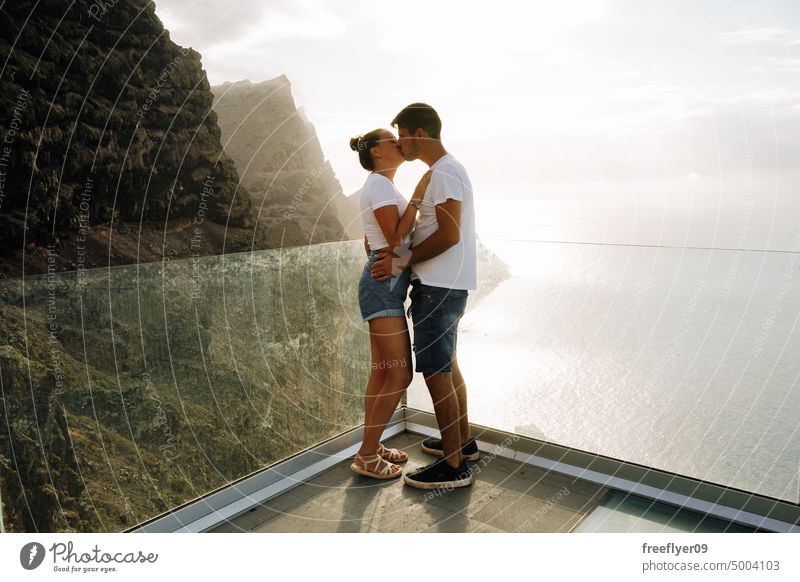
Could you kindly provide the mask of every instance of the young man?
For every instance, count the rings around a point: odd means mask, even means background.
[[[420,159],[430,167],[432,174],[419,213],[410,251],[380,254],[372,269],[373,277],[384,280],[411,264],[412,270],[411,308],[414,332],[415,370],[423,374],[432,399],[442,438],[424,440],[422,450],[443,458],[436,462],[404,476],[405,484],[424,489],[461,487],[470,485],[473,479],[465,460],[477,460],[479,454],[475,440],[470,438],[465,384],[456,360],[457,327],[466,307],[468,291],[477,289],[477,267],[475,226],[472,187],[465,169],[443,146],[440,139],[441,121],[435,110],[428,104],[416,103],[405,107],[391,123],[397,127],[401,151],[406,161]]]

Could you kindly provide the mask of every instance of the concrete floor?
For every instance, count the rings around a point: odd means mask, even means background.
[[[482,460],[474,465],[478,470],[473,486],[449,491],[423,491],[404,485],[401,478],[388,481],[381,481],[354,474],[349,467],[349,460],[217,527],[213,532],[571,532],[593,510],[608,491],[605,487],[548,472],[507,459],[484,454]],[[404,433],[386,442],[388,446],[404,449],[409,455],[408,470],[430,463],[434,458],[421,452],[419,444],[424,437],[410,433]]]

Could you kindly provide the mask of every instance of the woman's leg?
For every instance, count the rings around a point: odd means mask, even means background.
[[[365,401],[366,412],[365,417],[364,438],[359,452],[361,456],[375,455],[381,435],[388,421],[396,409],[404,392],[411,382],[413,376],[409,333],[405,317],[381,317],[369,321],[373,359],[372,364],[373,369],[367,388],[375,390]],[[383,380],[382,385],[378,386],[381,376]]]
[[[385,367],[378,366],[381,359],[380,347],[377,336],[370,332],[371,356],[371,370],[365,394],[364,404],[365,412],[365,426],[370,426],[375,424],[372,413],[373,408],[377,397],[382,389],[386,379],[386,371]]]

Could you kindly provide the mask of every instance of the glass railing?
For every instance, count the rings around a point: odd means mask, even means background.
[[[4,414],[0,436],[0,494],[6,531],[121,531],[363,423],[363,395],[370,369],[369,337],[358,313],[356,284],[365,259],[362,241],[347,242],[45,275],[0,281],[0,371]]]
[[[800,253],[484,240],[496,258],[484,253],[482,288],[469,298],[467,312],[459,324],[458,361],[468,387],[470,422],[795,503],[799,503],[800,435],[797,419],[800,403]],[[421,378],[416,377],[408,395],[408,406],[432,412],[431,400]]]
[[[357,283],[365,257],[361,240],[342,243],[177,260],[0,281],[0,377],[3,403],[0,436],[0,500],[6,531],[120,531],[131,527],[363,423],[363,393],[370,370],[369,339],[357,305]],[[471,294],[459,333],[459,362],[468,386],[471,422],[792,502],[798,503],[800,379],[800,283],[799,254],[489,240],[479,245],[479,290]],[[431,411],[431,400],[418,374],[408,394],[409,407]]]

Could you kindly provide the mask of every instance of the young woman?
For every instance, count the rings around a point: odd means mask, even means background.
[[[369,322],[372,368],[365,395],[365,421],[363,442],[351,466],[352,470],[360,474],[381,479],[400,477],[402,470],[396,463],[407,461],[407,453],[397,449],[388,449],[379,442],[380,436],[412,379],[413,370],[412,366],[410,340],[404,309],[404,303],[410,281],[410,268],[385,281],[379,281],[371,276],[371,268],[379,252],[403,247],[408,248],[415,218],[430,179],[430,172],[426,173],[418,185],[411,200],[407,202],[394,186],[393,180],[396,170],[404,160],[394,135],[386,129],[377,129],[350,140],[351,149],[357,152],[362,166],[369,174],[360,195],[361,218],[365,233],[365,247],[368,257],[359,282],[359,304],[363,320]]]

